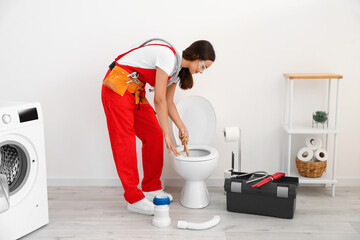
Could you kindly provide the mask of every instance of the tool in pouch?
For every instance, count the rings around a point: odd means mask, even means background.
[[[147,104],[148,102],[146,98],[139,95],[145,89],[143,88],[145,84],[138,79],[139,74],[135,71],[130,74],[127,71],[113,63],[110,66],[111,71],[105,79],[103,83],[103,84],[109,88],[113,91],[122,96],[125,94],[126,90],[135,95],[135,103],[138,104],[138,105],[140,109],[140,104]]]

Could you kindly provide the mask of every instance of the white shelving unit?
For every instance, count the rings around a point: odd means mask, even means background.
[[[331,195],[335,197],[335,185],[337,182],[336,178],[337,138],[339,132],[338,127],[338,101],[340,80],[344,77],[341,75],[329,73],[284,73],[283,75],[286,83],[285,92],[283,127],[285,132],[286,138],[284,142],[286,144],[285,148],[284,165],[285,171],[287,175],[299,177],[299,183],[308,184],[332,184],[332,191]],[[333,126],[322,128],[312,128],[312,126],[302,126],[293,124],[293,115],[294,83],[296,79],[321,79],[328,80],[327,99],[327,111],[330,115],[330,110],[335,109],[335,117]],[[325,149],[328,151],[328,136],[334,134],[333,149],[332,147],[333,152],[332,159],[329,159],[328,162],[332,160],[331,169],[327,169],[321,178],[309,178],[301,176],[295,168],[295,170],[290,166],[295,165],[295,159],[291,159],[292,147],[292,135],[302,134],[325,135],[326,139]],[[332,79],[335,79],[337,86],[336,85],[335,102],[335,107],[330,108],[331,92],[331,85]],[[308,80],[310,85],[312,80]],[[327,164],[328,168],[329,164]]]

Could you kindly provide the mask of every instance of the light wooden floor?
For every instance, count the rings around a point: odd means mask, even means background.
[[[222,188],[209,188],[211,196],[211,203],[206,209],[187,209],[181,206],[179,202],[180,188],[170,188],[166,190],[174,195],[174,201],[170,206],[171,226],[164,228],[153,227],[151,223],[152,217],[135,214],[127,212],[126,205],[122,195],[122,189],[118,187],[49,187],[49,198],[50,224],[26,236],[23,240],[82,239],[90,240],[97,239],[101,240],[114,239],[197,239],[258,239],[262,240],[273,239],[279,240],[300,239],[324,239],[328,240],[337,239],[360,239],[360,187],[336,187],[336,197],[330,197],[331,189],[318,187],[299,187],[297,199],[297,208],[294,219],[290,220],[254,215],[226,212],[226,199]],[[211,219],[215,215],[219,215],[221,219],[220,224],[213,228],[203,231],[181,230],[176,227],[178,220],[185,220],[195,222],[203,222]]]

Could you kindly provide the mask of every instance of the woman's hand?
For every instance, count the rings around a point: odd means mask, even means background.
[[[176,156],[179,156],[180,154],[175,147],[171,139],[170,134],[169,136],[165,136],[164,140],[165,139],[166,146],[169,152],[170,155],[172,151]]]
[[[184,125],[184,127],[179,129],[179,138],[181,141],[183,146],[185,143],[188,144],[189,138],[189,134],[187,129]]]

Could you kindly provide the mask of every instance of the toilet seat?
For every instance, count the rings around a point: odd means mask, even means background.
[[[218,151],[214,148],[210,146],[206,145],[188,145],[189,151],[194,150],[204,150],[209,152],[210,153],[203,156],[192,156],[188,157],[187,158],[186,153],[183,152],[183,147],[177,147],[177,150],[184,155],[176,156],[175,155],[175,159],[179,161],[194,162],[199,162],[210,161],[217,157],[218,155]]]
[[[189,141],[188,145],[208,145],[210,146],[215,135],[216,129],[216,117],[214,109],[211,103],[206,99],[200,96],[190,96],[183,99],[177,104],[176,104],[178,112],[181,118],[188,130],[189,134]],[[172,129],[175,140],[177,146],[182,146],[181,142],[178,136],[179,135],[179,131],[176,125],[172,122]]]

